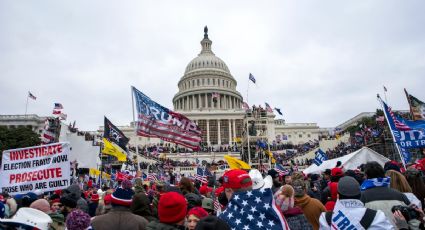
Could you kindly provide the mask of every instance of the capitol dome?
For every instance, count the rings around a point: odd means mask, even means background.
[[[173,98],[174,111],[205,111],[205,109],[212,110],[227,110],[231,109],[240,111],[243,103],[241,94],[236,89],[237,83],[231,74],[229,69],[224,61],[218,57],[213,53],[211,48],[212,42],[208,37],[208,28],[204,27],[204,37],[201,43],[201,51],[186,67],[184,74],[178,83],[179,92]]]

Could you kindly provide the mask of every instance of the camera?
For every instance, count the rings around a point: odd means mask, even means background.
[[[406,221],[410,221],[412,219],[417,219],[420,215],[421,214],[414,209],[414,208],[406,206],[398,205],[397,206],[393,206],[391,210],[393,213],[398,210],[399,211],[400,211],[406,220]]]

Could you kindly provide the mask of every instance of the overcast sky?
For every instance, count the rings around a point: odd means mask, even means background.
[[[75,0],[71,1],[31,1],[2,0],[0,4],[0,114],[24,114],[28,89],[36,96],[38,100],[29,102],[28,113],[51,115],[54,101],[62,103],[68,116],[68,122],[75,120],[80,130],[94,130],[103,124],[104,114],[117,125],[128,125],[132,118],[130,85],[134,86],[164,106],[172,109],[172,98],[177,91],[177,82],[183,75],[186,65],[199,53],[204,26],[208,25],[213,52],[226,62],[233,76],[238,82],[237,90],[246,98],[248,78],[250,72],[256,77],[258,85],[249,85],[249,105],[268,102],[271,106],[281,108],[287,122],[316,122],[322,127],[333,127],[362,112],[375,111],[379,106],[376,97],[377,92],[383,94],[383,84],[388,88],[388,103],[396,109],[409,109],[403,89],[425,101],[425,1],[421,0],[413,1],[368,0],[358,1],[227,1],[104,1]]]

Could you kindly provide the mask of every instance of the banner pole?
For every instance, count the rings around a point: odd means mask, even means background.
[[[385,118],[386,118],[388,126],[389,126],[389,129],[393,139],[394,143],[396,146],[396,148],[400,156],[400,158],[403,164],[404,169],[406,169],[406,167],[403,156],[402,155],[400,150],[399,145],[398,145],[393,132],[389,121],[388,119],[389,119],[386,114],[385,108],[384,107],[382,103],[382,101],[379,95],[379,93],[377,96],[379,101],[380,101],[382,109],[383,109]]]
[[[134,98],[133,89],[131,89],[132,106],[132,111],[133,123],[134,131],[136,138],[135,145],[136,143],[136,158],[137,166],[137,170],[141,172],[139,158],[139,151],[137,139],[137,131],[135,118],[134,107]]]

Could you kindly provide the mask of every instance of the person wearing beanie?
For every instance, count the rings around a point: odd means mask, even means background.
[[[94,217],[98,206],[99,204],[99,199],[100,199],[99,195],[98,195],[96,190],[94,190],[91,195],[90,198],[90,200],[88,204],[89,209],[89,213],[88,214],[92,217]]]
[[[322,192],[321,197],[321,201],[326,207],[328,211],[329,211],[333,210],[333,208],[337,199],[337,185],[340,178],[344,176],[344,171],[340,168],[336,167],[331,170],[331,181],[328,185]]]
[[[335,205],[333,212],[325,212],[320,215],[320,229],[329,229],[333,226],[338,226],[338,229],[359,229],[359,225],[364,229],[393,229],[392,224],[382,211],[378,210],[376,211],[364,207],[364,205],[360,200],[361,195],[359,183],[353,177],[345,176],[340,179],[337,187],[338,199]]]
[[[195,228],[195,230],[231,230],[230,226],[223,220],[215,216],[211,216],[211,215],[200,220],[197,224]]]
[[[52,220],[51,229],[57,230],[64,229],[65,227],[65,223],[64,225],[65,218],[63,214],[57,212],[57,210],[53,211],[52,210],[48,201],[44,199],[39,199],[35,201],[30,205],[30,208],[33,208],[41,211],[49,215]]]
[[[84,230],[91,229],[90,222],[90,216],[86,213],[78,209],[75,209],[67,216],[66,221],[66,230]]]
[[[207,186],[208,185],[204,185],[200,187],[199,192],[203,197],[211,198],[211,194],[213,190],[212,188]]]
[[[184,224],[187,210],[187,202],[184,196],[176,192],[168,192],[163,194],[159,200],[158,206],[158,210],[159,222],[153,221],[148,224],[147,229],[150,230],[160,230],[164,229],[171,230],[185,230]]]
[[[64,196],[60,198],[60,202],[62,205],[60,211],[61,214],[66,218],[67,215],[77,207],[77,201],[74,197],[70,196]]]
[[[294,180],[292,186],[294,190],[294,197],[295,201],[294,202],[295,206],[300,207],[302,210],[306,218],[313,228],[315,230],[319,229],[319,218],[321,213],[326,211],[325,207],[319,200],[312,198],[306,194],[307,191],[305,182],[302,180]]]
[[[81,196],[82,194],[82,192],[78,184],[74,184],[70,186],[62,191],[62,197],[68,197],[77,200],[77,208],[80,209],[85,212],[88,213],[88,205],[86,200]]]
[[[143,217],[149,221],[153,221],[157,220],[152,214],[150,203],[150,201],[146,194],[142,192],[138,192],[140,193],[136,193],[133,197],[132,203],[130,208],[133,214],[134,213],[135,214]]]
[[[187,215],[187,229],[190,230],[194,230],[196,226],[200,219],[207,217],[209,215],[207,211],[200,207],[195,207],[191,209],[190,209]]]
[[[118,187],[113,193],[111,197],[112,210],[106,214],[94,217],[92,221],[92,227],[97,230],[108,229],[137,229],[141,230],[146,228],[148,221],[144,217],[131,213],[130,207],[132,203],[132,200],[134,193],[131,182],[124,180],[122,182],[122,187]]]
[[[201,196],[194,193],[189,193],[183,196],[186,198],[188,205],[188,209],[190,209],[194,207],[201,207],[202,205],[202,198]]]
[[[274,195],[275,203],[282,213],[287,221],[288,225],[290,229],[303,229],[307,230],[312,229],[312,225],[308,221],[303,213],[301,208],[294,205],[294,188],[290,185],[283,185]]]

